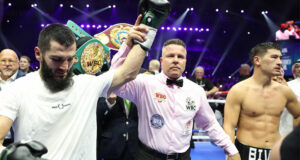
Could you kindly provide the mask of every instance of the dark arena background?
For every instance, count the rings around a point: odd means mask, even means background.
[[[222,127],[223,121],[225,99],[229,90],[239,79],[239,70],[242,64],[248,64],[254,70],[249,59],[249,52],[256,44],[269,41],[278,42],[282,47],[282,62],[287,82],[294,77],[291,70],[295,61],[300,58],[300,0],[169,0],[172,6],[171,12],[164,23],[159,28],[153,44],[146,57],[142,67],[148,69],[149,62],[154,59],[159,60],[163,43],[168,39],[179,38],[187,44],[187,64],[183,75],[189,78],[193,75],[196,67],[201,66],[205,69],[205,77],[209,78],[220,91],[209,95],[208,101],[215,113],[217,120]],[[34,48],[37,44],[39,32],[49,24],[57,23],[66,24],[68,20],[72,20],[90,35],[101,33],[112,25],[119,23],[125,23],[134,24],[138,14],[138,6],[139,0],[0,0],[0,50],[7,48],[13,49],[19,57],[25,55],[31,57],[31,70],[38,70],[40,66],[34,55]],[[193,160],[225,160],[224,150],[212,143],[213,139],[208,136],[204,130],[190,127],[193,122],[190,118],[185,128],[188,132],[192,131],[191,149],[183,154],[190,154]],[[272,111],[267,114],[260,111],[251,113],[253,117],[249,116],[251,111],[246,109],[247,115],[251,121],[247,124],[257,121],[264,126],[269,127],[269,123],[263,123],[272,120],[272,127],[276,123],[274,119],[278,120],[279,112]],[[187,106],[195,108],[195,102],[188,97],[185,101],[181,102],[184,98],[171,103],[170,108],[174,108],[173,104],[180,105],[186,102]],[[164,123],[162,116],[155,114],[151,118],[151,123],[157,121],[161,127]],[[248,104],[252,110],[256,109],[263,110],[268,107],[261,109],[262,104],[267,105],[269,101],[258,103],[250,100],[254,106],[261,104],[255,108]],[[170,111],[173,121],[186,116],[179,111],[176,116],[174,111]],[[121,99],[120,106],[129,113],[130,103]],[[277,36],[280,30],[290,31],[288,37]],[[182,95],[186,90],[173,90],[166,95],[174,94]],[[128,142],[128,134],[123,132],[119,136]],[[156,92],[157,98],[165,100],[167,96]],[[121,110],[123,117],[127,116],[126,125],[128,129],[128,114]],[[260,115],[264,115],[264,121],[257,119]],[[92,122],[94,117],[90,116],[88,121],[82,123]],[[110,50],[111,58],[117,51]],[[4,60],[2,62],[11,64],[13,62]],[[205,109],[199,111],[204,115],[210,112],[201,112]],[[266,131],[262,135],[271,131],[266,127]],[[268,94],[272,92],[267,90],[268,96],[276,100]],[[7,99],[0,96],[2,102]],[[143,93],[139,98],[146,98]],[[219,133],[215,129],[210,132]],[[268,139],[268,135],[265,144],[269,144]],[[209,124],[207,119],[202,122]],[[203,93],[193,91],[189,93]],[[83,107],[76,104],[76,108]],[[69,118],[62,123],[69,122]],[[237,112],[235,108],[232,115]],[[91,99],[81,98],[87,101]],[[187,112],[188,116],[193,112]],[[114,126],[111,128],[122,128]],[[17,93],[18,89],[12,93]],[[206,105],[204,100],[203,106]]]
[[[245,0],[241,1],[235,0],[169,0],[172,4],[172,10],[169,16],[158,32],[154,43],[143,65],[144,68],[148,68],[148,64],[151,59],[159,59],[163,42],[171,38],[181,38],[187,45],[188,54],[185,75],[191,76],[195,67],[202,66],[205,68],[205,75],[211,78],[216,85],[221,85],[225,91],[235,82],[238,75],[238,71],[241,64],[246,63],[251,64],[248,57],[248,53],[253,46],[264,41],[275,41],[275,33],[278,29],[281,23],[285,23],[288,21],[293,21],[293,25],[300,25],[300,0],[294,0],[279,1],[269,0]],[[35,69],[40,65],[35,59],[33,50],[37,43],[38,35],[39,31],[48,24],[55,23],[60,23],[65,24],[67,20],[71,20],[81,26],[84,30],[93,35],[102,31],[111,25],[118,23],[128,23],[133,24],[137,16],[137,12],[138,0],[42,0],[0,0],[0,49],[10,48],[16,51],[19,56],[26,55],[30,57],[34,62],[31,67]],[[285,55],[285,64],[286,76],[291,76],[290,65],[300,53],[299,48],[299,40],[290,37],[290,40],[277,42],[283,43],[283,47],[287,47]],[[112,55],[116,52],[111,51]]]

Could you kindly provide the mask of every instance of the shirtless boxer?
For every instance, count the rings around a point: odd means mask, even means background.
[[[268,158],[270,149],[276,141],[280,139],[279,129],[279,123],[281,114],[286,106],[288,110],[294,116],[294,120],[300,120],[300,104],[292,90],[288,86],[280,84],[271,80],[273,76],[279,76],[282,64],[281,57],[282,59],[281,48],[277,43],[267,42],[256,45],[250,52],[250,59],[254,66],[254,73],[250,78],[239,83],[233,86],[229,92],[226,100],[225,109],[224,131],[230,136],[232,141],[235,141],[236,145],[240,153],[242,160],[267,160]],[[237,139],[235,140],[235,129],[237,126]]]

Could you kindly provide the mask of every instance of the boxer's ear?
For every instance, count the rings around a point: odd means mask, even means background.
[[[253,62],[254,64],[259,66],[260,64],[260,57],[258,56],[254,56],[253,58]]]
[[[42,58],[42,54],[39,48],[40,47],[35,47],[34,50],[36,59],[40,62],[41,62]]]

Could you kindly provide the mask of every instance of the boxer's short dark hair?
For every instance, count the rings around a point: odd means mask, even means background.
[[[50,41],[52,40],[57,42],[61,45],[68,47],[72,45],[76,42],[76,39],[74,33],[67,27],[61,24],[52,24],[46,27],[40,32],[38,42],[38,46],[40,49],[42,54],[44,54],[46,51],[50,50]]]
[[[281,51],[282,48],[281,47],[278,43],[272,42],[266,42],[258,44],[252,48],[250,52],[249,57],[252,63],[253,63],[253,60],[255,56],[262,56],[266,53],[268,49],[273,49]]]

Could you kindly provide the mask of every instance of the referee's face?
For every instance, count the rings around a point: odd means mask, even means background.
[[[175,79],[177,79],[181,76],[185,69],[186,63],[186,50],[183,46],[174,44],[172,44],[165,46],[163,49],[163,53],[161,58],[160,58],[162,66],[162,69],[163,73],[171,79],[177,80]]]

